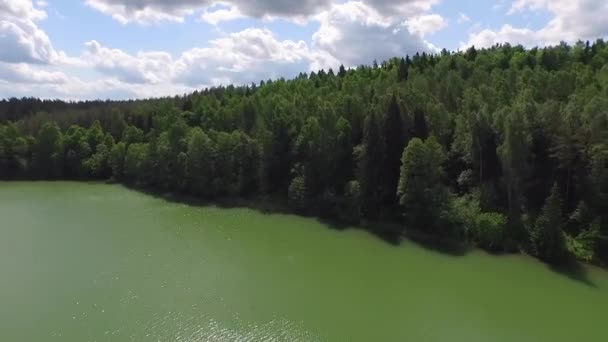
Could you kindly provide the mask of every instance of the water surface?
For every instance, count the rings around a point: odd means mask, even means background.
[[[336,231],[313,219],[282,215],[268,215],[252,210],[193,206],[170,202],[115,185],[62,182],[17,182],[0,184],[0,341],[485,341],[608,341],[608,273],[591,267],[576,278],[557,273],[537,261],[521,256],[496,257],[475,250],[461,257],[430,251],[406,240],[397,248],[361,230]]]

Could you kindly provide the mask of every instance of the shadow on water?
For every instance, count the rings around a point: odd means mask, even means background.
[[[363,224],[352,224],[336,219],[314,215],[300,215],[304,217],[313,218],[333,230],[342,231],[353,229],[363,230],[391,246],[397,247],[409,243],[415,244],[425,249],[451,256],[465,256],[473,250],[472,246],[461,239],[453,238],[438,238],[434,235],[414,230],[408,230],[404,233],[401,225],[393,223],[370,222]],[[279,198],[265,197],[235,198],[227,197],[211,201],[201,199],[197,197],[168,191],[164,192],[153,188],[120,183],[124,187],[168,202],[196,207],[215,207],[228,209],[241,208],[246,208],[254,210],[266,215],[277,214],[294,214],[285,201]],[[551,270],[561,275],[591,287],[598,287],[590,279],[586,267],[571,257],[567,262],[560,265],[547,265]]]
[[[558,274],[585,285],[593,288],[597,288],[597,285],[590,279],[588,269],[587,267],[571,257],[563,263],[558,265],[554,264],[548,264],[549,269]]]
[[[145,194],[152,197],[172,203],[181,204],[193,207],[215,207],[225,209],[246,208],[256,210],[264,214],[287,214],[292,213],[286,206],[276,199],[271,198],[253,197],[246,198],[226,197],[209,200],[202,199],[195,196],[169,191],[164,191],[149,187],[138,186],[126,183],[115,183],[128,189]]]
[[[404,231],[403,225],[397,223],[383,222],[377,222],[355,223],[350,224],[340,220],[324,217],[317,217],[317,220],[331,229],[342,231],[350,229],[357,229],[365,231],[377,238],[390,245],[396,247],[411,243],[415,244],[425,249],[431,250],[435,252],[452,256],[463,256],[469,253],[473,249],[470,245],[458,239],[449,237],[439,238],[433,235],[418,231]]]
[[[402,232],[397,229],[391,228],[387,229],[385,224],[380,223],[376,224],[369,223],[365,224],[359,224],[357,223],[349,224],[339,220],[325,217],[321,217],[316,219],[331,229],[342,231],[353,229],[363,230],[391,246],[396,247],[401,246],[404,240]]]
[[[469,244],[457,239],[445,238],[436,238],[431,236],[427,236],[421,235],[414,233],[412,233],[407,235],[411,242],[416,244],[426,249],[431,250],[435,252],[452,256],[464,256],[471,252],[473,248]]]
[[[206,200],[193,196],[168,191],[164,191],[149,187],[145,187],[129,184],[117,183],[125,188],[151,196],[171,203],[182,204],[195,207],[216,207],[226,209],[245,208],[255,210],[263,214],[269,215],[276,214],[299,215],[303,217],[312,218],[333,230],[342,231],[353,229],[363,230],[392,246],[400,246],[404,240],[402,232],[398,230],[397,225],[384,223],[352,224],[338,219],[310,214],[295,213],[287,204],[283,199],[270,197],[253,197],[245,198],[227,197],[210,200]]]
[[[411,231],[404,232],[401,224],[383,222],[349,223],[339,219],[311,214],[296,213],[289,207],[284,199],[273,197],[251,197],[247,198],[227,197],[211,200],[205,200],[194,196],[168,191],[159,190],[155,188],[138,186],[131,184],[117,183],[127,188],[172,203],[183,204],[195,207],[215,207],[227,209],[242,208],[252,209],[264,214],[291,214],[314,219],[331,229],[339,231],[344,231],[352,229],[363,230],[391,246],[397,247],[407,243],[413,243],[424,248],[435,252],[452,256],[464,256],[472,250],[471,246],[461,240],[452,238],[440,238],[423,232]]]
[[[396,246],[394,247],[400,246],[405,242],[406,242],[401,234],[395,232],[387,231],[379,231],[367,229],[364,230],[366,230],[371,234],[377,238],[392,246]]]

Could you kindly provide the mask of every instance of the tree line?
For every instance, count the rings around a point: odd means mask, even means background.
[[[433,236],[466,239],[483,248],[498,251],[524,251],[550,262],[561,262],[570,257],[601,263],[608,259],[608,81],[608,45],[603,40],[529,49],[505,44],[483,49],[417,55],[354,68],[303,73],[291,80],[270,80],[245,86],[216,87],[181,96],[134,101],[98,101],[75,103],[29,99],[0,101],[0,177],[6,179],[113,179],[192,195],[209,200],[225,196],[275,196],[285,200],[294,211],[338,219],[350,223],[386,221]]]

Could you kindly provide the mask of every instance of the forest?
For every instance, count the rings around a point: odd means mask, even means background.
[[[367,66],[303,73],[292,79],[265,80],[252,85],[215,87],[180,96],[145,100],[69,102],[31,98],[0,100],[0,180],[107,180],[184,194],[211,201],[226,197],[251,198],[280,198],[296,213],[326,217],[350,224],[391,222],[405,231],[415,231],[434,237],[466,241],[493,252],[524,252],[553,264],[575,259],[606,265],[608,253],[608,43],[602,40],[531,49],[503,44],[490,48],[399,57]]]

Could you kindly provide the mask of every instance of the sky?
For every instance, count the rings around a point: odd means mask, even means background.
[[[434,52],[442,49],[461,50],[471,46],[484,47],[506,42],[531,47],[608,37],[608,0],[274,0],[0,0],[0,98],[29,96],[70,100],[142,98],[182,94],[206,87],[233,84],[241,85],[277,77],[291,78],[299,73],[344,66],[350,67],[419,52]]]

